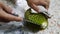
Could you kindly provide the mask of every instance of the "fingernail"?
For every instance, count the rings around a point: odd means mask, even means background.
[[[20,20],[23,21],[23,19],[24,18],[20,17]]]

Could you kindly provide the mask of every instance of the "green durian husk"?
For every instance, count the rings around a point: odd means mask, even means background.
[[[25,19],[26,19],[30,21],[31,21],[32,24],[34,24],[40,26],[40,29],[44,29],[47,28],[48,24],[48,20],[46,16],[42,13],[31,13],[31,9],[28,9],[25,13]],[[29,23],[30,23],[30,22],[26,22]],[[30,24],[30,25],[31,25],[31,24]]]

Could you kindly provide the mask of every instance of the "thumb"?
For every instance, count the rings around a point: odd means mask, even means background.
[[[12,13],[12,8],[10,6],[6,5],[5,4],[1,2],[1,5],[2,9],[8,13]]]

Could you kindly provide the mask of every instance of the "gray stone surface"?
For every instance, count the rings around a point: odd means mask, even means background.
[[[51,19],[48,19],[49,23],[48,28],[42,31],[40,31],[34,34],[60,34],[60,0],[49,0],[51,1],[49,10],[47,11],[52,15],[53,15]],[[25,0],[18,0],[17,2],[18,4],[16,5],[20,6],[15,9],[17,10],[13,10],[22,17],[24,17],[24,13],[26,9],[27,11],[28,7],[27,4]],[[23,32],[18,30],[17,31],[9,32],[10,33],[5,33],[6,34],[21,34]],[[19,22],[11,22],[8,24],[13,24],[17,26],[21,25],[22,24],[23,25],[21,21],[21,23]],[[24,31],[25,34],[32,34],[34,33]],[[4,34],[4,32],[5,31],[1,32],[3,31],[0,31],[0,34]],[[13,9],[14,9],[14,8],[13,7]]]

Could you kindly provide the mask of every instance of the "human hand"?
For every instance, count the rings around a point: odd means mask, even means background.
[[[10,15],[12,14],[12,10],[11,7],[8,6],[1,2],[0,3],[0,20],[3,21],[21,21],[23,19],[20,17],[16,17],[18,16]]]
[[[28,5],[35,10],[35,11],[40,12],[40,9],[36,6],[40,6],[38,5],[45,7],[48,11],[50,0],[27,0]]]

